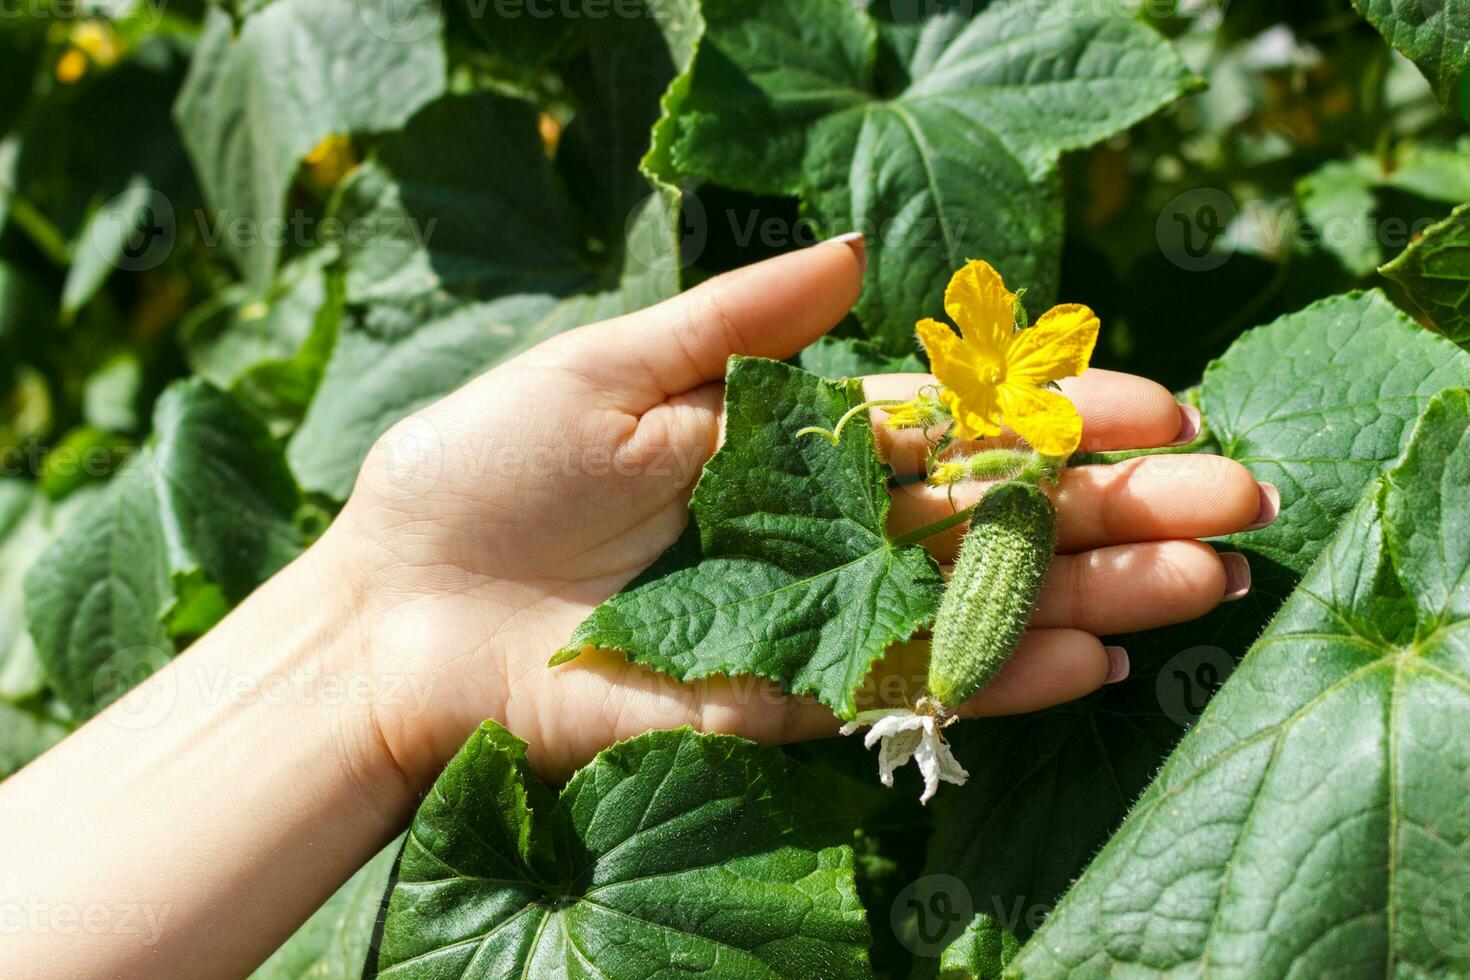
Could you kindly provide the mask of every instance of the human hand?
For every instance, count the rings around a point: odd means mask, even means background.
[[[774,743],[832,734],[839,724],[824,706],[742,678],[713,678],[686,686],[608,652],[548,670],[547,660],[587,615],[663,552],[684,528],[691,487],[720,440],[724,369],[731,353],[788,358],[830,329],[857,300],[864,258],[861,242],[834,241],[729,273],[650,309],[562,334],[509,361],[399,424],[378,442],[339,521],[315,548],[345,573],[357,598],[357,619],[370,669],[414,675],[429,686],[419,710],[380,706],[375,723],[384,745],[411,785],[425,786],[477,723],[490,716],[530,742],[532,760],[548,776],[563,777],[609,743],[654,728],[690,725]],[[1259,486],[1241,465],[1217,456],[1157,456],[1114,466],[1069,469],[1054,493],[1059,515],[1059,552],[1027,635],[1002,674],[963,709],[965,714],[1016,714],[1071,700],[1127,675],[1126,653],[1105,648],[1097,637],[1195,618],[1249,587],[1249,566],[1191,539],[1237,531],[1274,517],[1274,488]],[[1164,388],[1140,378],[1095,369],[1063,386],[1084,417],[1084,450],[1144,448],[1173,443],[1198,422]],[[897,488],[890,523],[895,535],[924,526],[951,512],[947,491],[915,485]],[[927,450],[917,434],[880,430],[879,445],[900,475],[917,473]],[[868,378],[869,398],[906,398],[933,379],[921,374]],[[925,542],[941,562],[953,560],[958,530]]]

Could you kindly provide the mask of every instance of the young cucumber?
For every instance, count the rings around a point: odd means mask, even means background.
[[[984,687],[1011,656],[1031,616],[1056,543],[1056,517],[1053,505],[1043,492],[1030,484],[1010,481],[991,488],[974,513],[951,578],[943,597],[934,630],[928,683],[930,694],[947,708],[957,707]]]

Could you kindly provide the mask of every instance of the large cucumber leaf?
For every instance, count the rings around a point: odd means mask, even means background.
[[[27,574],[24,611],[55,694],[79,717],[89,717],[174,654],[174,636],[197,634],[298,554],[302,543],[294,519],[300,496],[279,449],[262,424],[217,388],[198,380],[175,383],[158,399],[149,443],[77,517]]]
[[[1470,652],[1464,627],[1470,612],[1470,501],[1453,490],[1470,479],[1470,392],[1452,388],[1430,404],[1401,462],[1369,492],[1095,862],[1012,966],[1018,977],[1088,977],[1133,970],[1196,976],[1446,976],[1470,970],[1470,953],[1458,917],[1470,879],[1470,827],[1462,804],[1470,785]]]
[[[684,537],[647,570],[582,623],[558,659],[570,659],[587,647],[612,649],[686,681],[714,674],[753,674],[776,679],[793,692],[813,694],[846,718],[855,714],[855,691],[889,645],[906,639],[933,620],[942,587],[940,570],[920,546],[896,547],[886,535],[889,467],[876,457],[871,429],[861,422],[847,427],[838,446],[819,435],[796,433],[811,425],[830,429],[863,398],[859,381],[829,382],[777,361],[732,357],[726,388],[726,440],[705,468],[693,497],[691,524]]]
[[[1329,298],[1247,334],[1206,370],[1200,393],[1201,409],[1224,454],[1246,465],[1258,479],[1275,483],[1282,494],[1282,515],[1272,526],[1233,542],[1300,574],[1309,566],[1368,483],[1398,456],[1414,423],[1432,396],[1445,387],[1470,384],[1470,356],[1448,341],[1421,328],[1376,291]]]
[[[1413,301],[1441,332],[1464,347],[1470,347],[1470,204],[1464,204],[1444,220],[1432,226],[1402,253],[1381,269],[1384,275],[1398,282]]]
[[[302,158],[325,137],[334,134],[387,132],[399,129],[416,110],[444,92],[446,77],[442,14],[431,0],[411,0],[398,4],[377,0],[274,0],[245,12],[238,26],[230,15],[212,6],[175,112],[227,250],[238,259],[248,283],[262,295],[269,288],[280,256],[282,237],[296,225],[283,219],[287,193]]]
[[[530,771],[523,743],[491,721],[484,723],[440,776],[412,823],[389,901],[375,975],[386,978],[508,976],[624,977],[700,973],[711,976],[847,978],[867,976],[868,929],[853,884],[851,817],[819,798],[815,779],[778,752],[734,737],[699,735],[688,729],[649,733],[607,749],[575,775],[557,799]]]
[[[973,918],[941,957],[945,967],[989,977],[999,973],[997,952],[1025,939],[1123,818],[1168,752],[1273,615],[1365,489],[1400,455],[1418,417],[1445,386],[1470,385],[1470,358],[1452,344],[1423,330],[1374,292],[1331,299],[1249,332],[1209,369],[1200,402],[1225,451],[1280,487],[1283,510],[1273,526],[1219,543],[1246,553],[1253,570],[1252,594],[1191,623],[1113,639],[1131,653],[1131,677],[1084,700],[1034,715],[961,724],[950,731],[957,755],[973,776],[969,785],[940,795],[928,870],[955,876],[965,887]]]
[[[1032,289],[1027,300],[1040,307],[1056,294],[1061,236],[1061,199],[1054,166],[1061,152],[1089,145],[1133,125],[1190,88],[1191,76],[1167,42],[1112,4],[1004,2],[990,5],[963,28],[933,31],[897,52],[886,45],[903,31],[883,30],[865,10],[844,0],[710,0],[702,6],[707,28],[674,123],[672,158],[679,170],[743,190],[801,196],[817,226],[829,234],[857,228],[868,232],[870,262],[857,311],[871,337],[893,353],[911,351],[913,319],[942,291],[951,271],[972,256],[986,257],[1012,282]],[[897,84],[879,69],[892,60],[903,61]]]
[[[1389,43],[1415,63],[1429,80],[1438,100],[1448,107],[1463,109],[1467,104],[1466,72],[1470,69],[1470,8],[1460,0],[1353,0],[1355,8],[1384,35]]]

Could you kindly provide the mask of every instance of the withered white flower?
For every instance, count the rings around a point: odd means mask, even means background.
[[[940,780],[959,785],[965,784],[969,774],[956,760],[941,731],[956,719],[944,716],[938,703],[925,697],[913,709],[901,708],[863,712],[840,730],[842,735],[852,735],[864,726],[871,726],[864,740],[865,748],[880,744],[879,763],[880,782],[892,788],[894,771],[912,758],[916,761],[926,785],[919,802],[926,804],[936,794]]]

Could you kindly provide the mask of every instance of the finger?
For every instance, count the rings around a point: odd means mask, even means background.
[[[1015,714],[1036,711],[1083,697],[1106,683],[1121,681],[1128,675],[1128,658],[1121,648],[1105,647],[1096,636],[1074,629],[1043,629],[1027,631],[1001,672],[977,695],[958,710],[965,717]],[[739,678],[711,679],[712,686],[705,689],[703,707],[695,726],[702,730],[734,734],[768,744],[781,744],[808,739],[832,737],[842,725],[829,708],[808,697],[751,696],[751,687]],[[896,646],[876,667],[857,697],[860,709],[911,705],[923,692],[924,665],[928,657],[928,644],[925,640]]]
[[[1095,635],[1075,629],[1033,629],[1024,634],[1011,658],[991,682],[958,711],[962,717],[998,716],[1033,712],[1084,697],[1106,684],[1126,679],[1129,668],[1127,653],[1118,647],[1106,647]]]
[[[1190,406],[1181,406],[1165,388],[1150,380],[1123,373],[1093,368],[1080,377],[1061,381],[1062,390],[1076,406],[1084,421],[1081,450],[1096,451],[1159,447],[1190,439],[1198,432],[1198,412]],[[931,445],[925,434],[915,430],[894,432],[879,424],[877,428],[879,450],[900,475],[921,473]],[[873,375],[863,380],[867,398],[901,400],[912,398],[920,388],[937,383],[931,375],[915,374]],[[1016,442],[1014,435],[1009,432],[988,444],[1002,445]],[[874,423],[880,423],[887,415],[881,410],[873,411]],[[977,448],[975,444],[966,444],[957,448]]]
[[[1199,618],[1222,602],[1243,598],[1250,586],[1249,566],[1239,554],[1221,555],[1208,546],[1194,541],[1169,541],[1101,548],[1078,555],[1059,556],[1050,567],[1031,621],[1032,628],[1073,628],[1104,636],[1151,629]]]
[[[1058,552],[1075,553],[1110,545],[1224,535],[1269,524],[1279,512],[1279,495],[1272,484],[1258,483],[1244,466],[1225,457],[1193,454],[1139,458],[1112,465],[1078,467],[1064,470],[1056,487],[1050,491],[1058,510]],[[938,521],[979,499],[987,485],[967,482],[951,488],[911,484],[894,488],[888,530],[897,537]],[[953,561],[965,531],[961,524],[923,542],[940,561]]]
[[[632,400],[629,410],[637,411],[724,376],[727,360],[733,353],[781,359],[793,355],[830,330],[851,308],[860,292],[866,254],[862,239],[841,237],[810,248],[792,252],[720,275],[656,306],[572,331],[550,342],[551,352],[567,359],[600,388]]]

